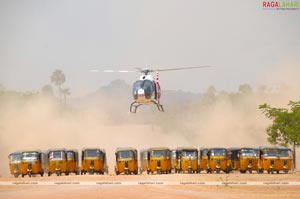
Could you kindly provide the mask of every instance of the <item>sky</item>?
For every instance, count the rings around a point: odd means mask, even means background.
[[[139,74],[133,73],[90,73],[91,69],[96,68],[100,70],[131,70],[135,67],[147,67],[155,69],[209,65],[210,68],[160,73],[161,88],[197,92],[204,92],[210,85],[214,85],[218,90],[235,91],[239,85],[247,83],[254,87],[264,83],[263,77],[273,70],[283,70],[287,63],[299,66],[300,56],[300,10],[292,11],[262,10],[262,0],[226,0],[222,1],[200,0],[151,0],[147,1],[139,0],[81,0],[0,0],[0,84],[9,89],[24,91],[29,90],[39,90],[44,84],[51,84],[50,79],[51,73],[57,69],[62,69],[66,76],[66,81],[63,86],[71,89],[72,96],[81,96],[92,92],[116,79],[124,79],[129,85],[139,78]]]

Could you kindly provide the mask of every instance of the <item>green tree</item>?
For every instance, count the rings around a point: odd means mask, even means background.
[[[53,90],[51,86],[52,85],[47,85],[49,84],[45,85],[44,85],[41,90],[41,93],[46,96],[53,96]]]
[[[51,82],[55,84],[57,87],[58,85],[59,98],[61,102],[61,95],[62,93],[61,86],[65,81],[66,79],[64,73],[60,70],[55,70],[52,74],[50,78],[51,78]]]
[[[286,146],[290,145],[293,146],[293,157],[294,167],[295,169],[296,153],[296,147],[299,147],[300,143],[300,101],[290,101],[288,105],[290,106],[290,110],[285,108],[273,108],[267,104],[263,104],[259,106],[259,107],[268,119],[272,120],[272,124],[267,128],[268,140],[271,144],[278,145]]]
[[[248,94],[252,93],[252,89],[250,85],[248,84],[243,84],[239,86],[239,92],[241,92],[243,94]]]

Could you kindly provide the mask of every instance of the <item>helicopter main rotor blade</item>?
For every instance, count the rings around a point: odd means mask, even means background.
[[[119,71],[111,70],[105,70],[101,72],[115,73],[124,73],[135,72],[139,72],[137,71],[122,70],[117,70]]]
[[[93,69],[89,71],[92,72],[99,72],[114,73],[127,73],[134,72],[138,72],[140,71],[135,71],[121,70],[116,71],[114,70],[105,70],[101,71],[97,69]]]
[[[158,72],[165,71],[172,71],[179,70],[192,69],[203,68],[212,67],[210,66],[195,66],[193,67],[186,67],[176,68],[162,69],[152,70],[155,71],[160,71]]]

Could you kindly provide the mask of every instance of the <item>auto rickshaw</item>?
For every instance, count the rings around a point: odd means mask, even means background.
[[[227,153],[227,149],[225,148],[210,148],[207,155],[208,157],[208,165],[207,172],[209,173],[213,173],[211,172],[216,171],[216,173],[220,173],[220,171],[222,171],[226,173],[229,173],[230,169],[230,165],[228,164]]]
[[[261,168],[258,172],[263,173],[265,169],[268,173],[272,173],[273,174],[275,170],[278,174],[280,169],[280,168],[279,149],[276,147],[263,147],[261,146],[259,147],[260,151],[260,159],[259,161]]]
[[[18,151],[17,151],[15,152],[14,152],[10,154],[9,153],[8,159],[9,157],[9,166],[11,175],[14,175],[15,179],[16,178],[20,175],[22,174],[22,152]]]
[[[104,172],[108,173],[108,169],[106,159],[106,153],[104,149],[96,148],[86,148],[82,149],[82,153],[81,159],[82,157],[81,168],[81,175],[84,174],[88,173],[87,172],[91,175],[95,174],[93,173],[100,174],[104,175]]]
[[[259,158],[258,149],[254,148],[250,148],[245,147],[241,148],[239,156],[239,167],[240,173],[246,173],[248,170],[250,174],[253,170],[257,171],[258,174],[259,170],[259,167],[258,162]]]
[[[61,176],[62,173],[66,174],[64,175],[69,175],[69,173],[67,161],[67,150],[64,148],[58,148],[56,149],[49,149],[48,152],[48,176],[50,176],[52,174],[56,173],[57,176]]]
[[[26,174],[27,175],[30,177],[35,174],[40,174],[42,177],[44,174],[45,162],[43,161],[44,159],[44,155],[46,155],[39,150],[34,150],[32,151],[23,151],[22,154],[22,172],[21,174],[23,178]]]
[[[148,167],[148,160],[150,155],[149,150],[145,149],[141,150],[140,151],[140,173],[141,175],[143,171],[147,171]]]
[[[208,170],[208,155],[207,157],[208,151],[210,149],[206,148],[200,148],[200,171],[203,170]]]
[[[229,166],[230,164],[230,168],[231,172],[233,170],[238,170],[240,165],[239,166],[240,161],[239,163],[240,148],[229,148],[227,149],[228,161]]]
[[[151,171],[152,175],[156,170],[157,174],[165,173],[166,174],[171,173],[171,152],[169,148],[165,148],[161,147],[163,148],[149,148],[148,165],[147,171],[148,175]]]
[[[67,166],[69,173],[75,173],[77,176],[79,173],[79,166],[78,151],[74,149],[70,150],[67,150]]]
[[[129,147],[131,148],[117,148],[115,154],[116,158],[116,162],[115,171],[116,175],[118,175],[122,173],[125,173],[126,175],[130,174],[134,174],[137,175],[138,173],[138,163],[137,150],[133,148]]]
[[[279,151],[279,160],[280,158],[279,167],[279,171],[284,171],[282,172],[287,173],[291,170],[292,170],[293,161],[292,154],[292,150],[286,147],[278,147]]]
[[[190,173],[199,173],[198,158],[198,150],[195,148],[190,148],[178,147],[176,151],[177,163],[176,161],[175,173],[187,172]]]

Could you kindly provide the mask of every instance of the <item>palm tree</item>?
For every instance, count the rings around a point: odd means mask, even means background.
[[[52,74],[50,78],[51,78],[51,82],[55,84],[57,87],[58,85],[59,93],[59,98],[61,102],[61,95],[62,91],[61,90],[61,86],[65,81],[66,79],[64,73],[60,70],[55,70]]]
[[[65,88],[61,90],[62,93],[64,97],[64,104],[66,104],[66,96],[71,94],[70,89],[69,88]]]

